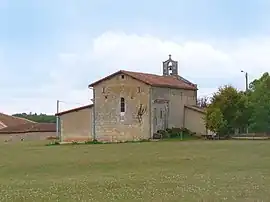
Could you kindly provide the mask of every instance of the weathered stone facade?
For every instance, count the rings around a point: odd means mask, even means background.
[[[170,128],[175,127],[179,128],[184,127],[184,109],[185,105],[196,105],[196,93],[198,93],[194,90],[178,89],[166,88],[156,87],[152,87],[152,102],[153,102],[158,99],[161,100],[168,100],[168,127]],[[155,104],[153,104],[153,109],[155,108]],[[153,116],[154,116],[154,111],[152,112]]]
[[[175,127],[177,128],[186,127],[192,131],[202,134],[205,130],[202,120],[203,113],[187,111],[185,106],[195,106],[197,99],[197,86],[178,75],[178,65],[177,61],[173,61],[170,55],[169,60],[163,62],[163,76],[151,74],[121,70],[87,86],[93,90],[93,106],[82,109],[74,109],[61,115],[61,131],[62,141],[85,141],[95,139],[99,141],[114,142],[129,141],[152,138],[154,133],[160,130]]]
[[[144,83],[137,80],[127,75],[122,74],[118,74],[94,86],[94,108],[95,128],[94,126],[95,133],[94,135],[97,140],[102,141],[114,142],[117,141],[131,141],[141,139],[149,139],[151,136],[151,130],[149,115],[150,87]],[[121,107],[121,98],[125,100]],[[138,115],[141,111],[142,115]]]

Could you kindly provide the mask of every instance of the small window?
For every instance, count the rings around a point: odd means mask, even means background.
[[[105,93],[105,87],[102,88],[102,93]]]
[[[181,99],[182,101],[183,93],[183,92],[180,92]]]
[[[139,86],[138,88],[138,93],[142,92],[141,91],[141,88]]]
[[[160,119],[164,118],[163,117],[163,112],[164,111],[160,110]]]
[[[121,98],[120,103],[120,112],[125,112],[125,100],[122,96]]]
[[[121,75],[121,78],[124,79],[125,79],[125,75]]]

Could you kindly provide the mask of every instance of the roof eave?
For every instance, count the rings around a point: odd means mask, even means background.
[[[185,105],[186,108],[196,111],[200,113],[206,114],[206,111],[205,110],[198,107],[194,106]]]
[[[169,85],[163,85],[153,84],[150,86],[156,87],[171,88],[177,89],[190,90],[198,90],[198,88],[188,87],[181,87]]]
[[[103,81],[113,77],[114,76],[120,73],[126,73],[122,70],[120,70],[107,76],[92,83],[88,85],[88,88],[94,87],[96,85],[102,82]]]
[[[61,112],[55,114],[55,116],[59,116],[70,113],[78,111],[89,108],[92,108],[93,106],[93,104],[89,104],[91,105],[87,105],[75,108]]]

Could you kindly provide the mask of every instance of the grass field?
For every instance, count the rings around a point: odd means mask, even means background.
[[[1,158],[0,167],[0,201],[93,201],[97,202],[112,201],[134,201],[157,202],[172,201],[176,202],[203,201],[209,202],[216,201],[236,201],[241,202],[270,201],[270,141],[192,141],[180,142],[175,141],[169,142],[134,143],[101,145],[76,145],[54,146],[44,146],[44,143],[12,143],[0,145]]]

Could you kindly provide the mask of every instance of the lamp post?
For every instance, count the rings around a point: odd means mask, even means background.
[[[247,96],[249,88],[248,85],[248,73],[242,70],[240,71],[245,74],[245,82],[246,90],[245,93],[246,91],[246,96]],[[246,134],[248,135],[249,132],[248,125],[247,123]]]
[[[56,120],[56,134],[60,141],[61,141],[60,133],[59,126],[60,125],[59,120],[59,115],[58,117],[59,109],[59,105],[60,101],[58,100],[57,99],[56,106],[56,115],[57,113]]]
[[[248,91],[248,73],[242,70],[241,71],[242,73],[246,73],[245,74],[246,88],[246,94]]]

